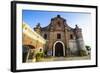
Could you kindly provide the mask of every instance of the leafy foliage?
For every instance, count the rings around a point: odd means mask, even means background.
[[[87,45],[85,46],[88,51],[92,50],[91,49],[91,47]]]
[[[80,51],[80,56],[86,56],[87,55],[86,52],[87,51],[81,50]]]
[[[36,60],[37,62],[41,61],[44,57],[44,53],[42,52],[38,52],[36,55]]]

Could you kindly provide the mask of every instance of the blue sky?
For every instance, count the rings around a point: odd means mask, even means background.
[[[72,26],[76,24],[83,25],[87,25],[87,23],[89,23],[90,14],[88,13],[81,13],[67,12],[57,12],[43,11],[27,10],[23,10],[23,21],[29,25],[31,26],[29,27],[33,27],[36,26],[37,23],[40,23],[42,27],[43,27],[49,24],[51,20],[51,18],[56,17],[58,14],[62,16],[60,17],[62,17],[67,20],[67,22],[70,26],[74,27]]]
[[[92,36],[92,32],[90,31],[92,31],[91,27],[92,29],[91,24],[91,14],[89,13],[85,13],[71,12],[58,12],[44,11],[29,10],[23,10],[22,13],[22,18],[23,22],[27,23],[31,28],[34,28],[37,24],[38,23],[42,24],[41,25],[41,27],[45,27],[45,26],[49,25],[49,24],[51,20],[51,18],[53,18],[57,16],[58,15],[59,15],[63,18],[66,19],[67,24],[73,28],[74,28],[76,24],[81,28],[82,28],[83,37],[85,41],[85,43],[90,45],[91,43],[91,39],[93,39],[89,36]]]

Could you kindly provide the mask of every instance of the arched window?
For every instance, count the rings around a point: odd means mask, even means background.
[[[47,39],[47,34],[44,34],[44,38]]]

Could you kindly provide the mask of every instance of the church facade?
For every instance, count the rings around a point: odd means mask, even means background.
[[[79,56],[80,54],[80,50],[82,50],[86,52],[86,51],[83,38],[82,35],[82,29],[78,27],[78,25],[75,26],[75,28],[70,28],[72,27],[68,26],[66,19],[63,18],[59,15],[55,16],[57,17],[52,18],[50,23],[49,25],[45,27],[41,27],[41,25],[39,22],[37,25],[34,29],[37,33],[41,35],[46,41],[46,43],[43,49],[44,49],[44,50],[46,54],[46,55],[51,56]]]

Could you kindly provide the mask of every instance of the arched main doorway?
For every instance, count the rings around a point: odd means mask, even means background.
[[[57,41],[54,43],[53,50],[53,56],[62,57],[60,56],[65,56],[65,47],[63,42],[61,41]]]
[[[55,49],[55,56],[59,56],[57,57],[62,56],[63,56],[63,46],[59,41],[57,44],[56,42]]]

